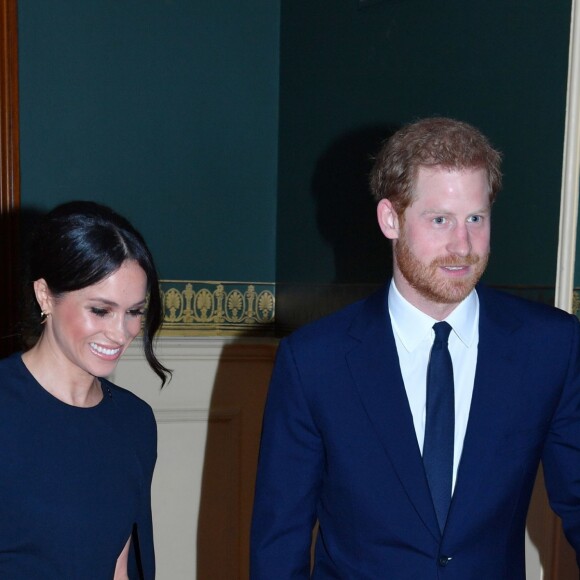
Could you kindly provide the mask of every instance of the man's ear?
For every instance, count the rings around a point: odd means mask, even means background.
[[[398,238],[400,225],[399,217],[392,204],[389,199],[383,199],[378,203],[377,210],[377,217],[380,228],[385,237],[392,240]]]
[[[52,304],[52,295],[48,286],[45,279],[41,278],[33,282],[33,287],[36,299],[39,305],[41,310],[47,314],[51,314]]]

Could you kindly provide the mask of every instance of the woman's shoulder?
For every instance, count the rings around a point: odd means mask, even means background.
[[[154,468],[156,456],[157,442],[157,426],[153,411],[149,404],[129,390],[113,383],[107,379],[100,378],[105,397],[109,397],[115,410],[114,421],[128,439],[135,447],[138,454],[149,467],[150,472]]]
[[[139,416],[145,419],[153,419],[153,411],[150,405],[130,390],[117,385],[105,378],[100,378],[105,397],[110,397],[116,405],[120,407],[123,413],[133,415]]]

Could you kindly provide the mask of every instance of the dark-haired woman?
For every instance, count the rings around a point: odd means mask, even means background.
[[[27,314],[29,350],[0,361],[0,578],[13,579],[104,580],[133,578],[152,579],[155,575],[150,499],[151,480],[156,459],[156,426],[151,408],[139,398],[104,378],[113,371],[120,357],[142,328],[145,357],[164,384],[169,372],[156,358],[151,343],[162,319],[158,280],[152,257],[141,235],[125,219],[104,206],[89,202],[73,202],[58,207],[42,219],[31,246],[28,290],[32,290]]]

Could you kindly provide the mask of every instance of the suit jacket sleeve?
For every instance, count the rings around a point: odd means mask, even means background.
[[[269,389],[264,418],[255,496],[251,538],[251,580],[271,580],[275,578],[310,578],[310,551],[312,532],[316,519],[316,506],[323,465],[323,447],[321,438],[312,416],[311,410],[291,348],[290,342],[286,339],[281,342]]]
[[[551,506],[561,518],[566,536],[576,552],[578,561],[580,562],[580,324],[576,318],[571,318],[572,329],[570,336],[569,366],[566,379],[559,403],[551,422],[543,453],[544,476]]]

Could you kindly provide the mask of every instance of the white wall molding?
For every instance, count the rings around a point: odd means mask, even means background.
[[[190,422],[203,423],[207,423],[211,420],[223,420],[230,419],[239,414],[239,409],[212,411],[208,409],[193,408],[191,409],[177,408],[169,409],[160,409],[154,412],[157,423],[186,423]]]
[[[157,338],[155,342],[156,353],[164,362],[186,360],[216,360],[222,357],[224,346],[229,345],[244,345],[243,359],[264,357],[263,345],[271,345],[277,342],[275,338],[263,338],[219,337],[171,337],[163,336]],[[142,339],[138,336],[126,351],[122,360],[144,360],[142,349]],[[232,357],[225,352],[226,357]]]
[[[185,409],[175,408],[173,409],[161,409],[154,412],[157,423],[176,423],[198,422],[207,423],[209,419],[209,409]]]

